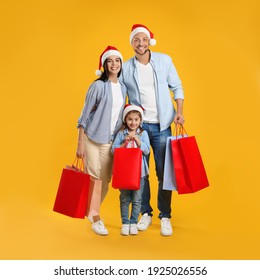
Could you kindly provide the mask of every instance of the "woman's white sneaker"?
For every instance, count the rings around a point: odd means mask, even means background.
[[[152,217],[147,214],[149,213],[144,213],[146,214],[143,214],[140,220],[137,225],[138,230],[143,231],[147,229],[152,223]]]
[[[108,235],[108,231],[105,226],[102,220],[98,220],[100,221],[93,222],[91,226],[93,231],[97,234],[100,235]]]

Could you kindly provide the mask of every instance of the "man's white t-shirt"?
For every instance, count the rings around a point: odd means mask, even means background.
[[[142,121],[149,123],[159,123],[158,111],[157,108],[156,101],[155,86],[153,70],[151,64],[149,63],[145,65],[137,61],[136,65],[137,65],[138,78],[139,82],[140,92],[141,103],[143,108],[144,108],[144,120]]]

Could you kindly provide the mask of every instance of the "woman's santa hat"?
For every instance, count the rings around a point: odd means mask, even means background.
[[[95,71],[95,72],[97,76],[101,76],[102,75],[102,71],[100,70],[102,66],[103,66],[105,61],[108,57],[113,55],[118,56],[121,60],[123,63],[123,59],[122,55],[115,47],[111,46],[106,46],[108,47],[104,50],[100,56],[99,65],[99,69]]]
[[[146,34],[148,37],[150,41],[149,42],[150,45],[153,46],[156,44],[156,40],[154,39],[154,35],[146,26],[139,24],[134,24],[132,27],[132,28],[130,36],[130,43],[131,45],[132,41],[133,38],[136,34],[141,32]]]
[[[130,104],[126,104],[124,108],[123,115],[123,122],[125,122],[125,118],[128,113],[132,111],[136,111],[140,112],[141,116],[141,122],[143,119],[143,113],[144,109],[141,107],[136,105]]]

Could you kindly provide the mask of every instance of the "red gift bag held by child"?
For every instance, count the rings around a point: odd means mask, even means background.
[[[142,164],[142,152],[140,148],[134,147],[128,148],[124,147],[122,148],[115,148],[114,155],[113,168],[112,187],[116,189],[121,189],[136,190],[140,189],[141,168]]]
[[[200,190],[209,186],[208,180],[202,159],[195,137],[196,136],[188,136],[186,137],[177,138],[171,141],[172,152],[174,171],[176,180],[177,190],[179,194],[192,193]],[[181,127],[181,135],[187,134],[183,127]],[[177,134],[177,127],[176,132]]]
[[[53,211],[75,218],[80,218],[84,219],[85,218],[88,199],[90,180],[90,175],[86,173],[82,170],[84,165],[82,160],[81,166],[79,163],[80,159],[76,159],[72,165],[67,167],[63,169],[53,209]],[[74,164],[76,160],[76,164]]]

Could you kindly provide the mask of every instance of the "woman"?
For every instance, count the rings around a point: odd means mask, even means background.
[[[112,165],[112,157],[111,150],[112,142],[122,124],[122,115],[124,106],[126,99],[126,88],[118,79],[121,73],[122,63],[123,59],[121,53],[114,47],[108,46],[100,56],[99,69],[96,74],[102,76],[92,83],[88,90],[84,106],[80,117],[78,121],[78,138],[77,157],[81,158],[85,161],[88,174],[98,179],[102,179],[102,184],[101,203],[102,203],[108,191],[108,185],[111,179]],[[99,215],[93,217],[92,224],[92,230],[99,235],[107,235],[108,231],[105,226]],[[103,65],[103,73],[99,70]]]

